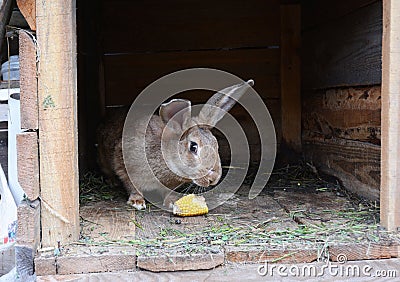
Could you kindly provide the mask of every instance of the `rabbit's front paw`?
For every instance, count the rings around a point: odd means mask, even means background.
[[[127,202],[127,204],[132,206],[138,210],[141,210],[146,208],[145,200],[144,199],[141,195],[135,194],[131,194]]]

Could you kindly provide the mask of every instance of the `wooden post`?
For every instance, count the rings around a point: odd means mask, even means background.
[[[400,1],[396,0],[385,0],[383,3],[383,30],[382,63],[382,108],[381,112],[382,140],[381,147],[381,176],[380,213],[381,225],[390,231],[399,230],[400,226],[400,78],[400,70],[399,66],[400,62]]]
[[[24,132],[17,135],[16,139],[17,145],[17,159],[18,181],[24,191],[26,196],[30,201],[34,201],[38,198],[40,194],[39,179],[39,164],[38,147],[38,143],[37,132]]]
[[[36,47],[31,35],[27,32],[23,30],[20,30],[19,35],[19,48],[20,70],[20,87],[21,123],[21,129],[36,130],[38,129],[38,97],[37,80]]]
[[[281,105],[282,127],[282,140],[288,147],[296,152],[301,152],[301,95],[300,58],[301,28],[301,14],[300,5],[282,5],[281,8]]]
[[[77,79],[76,14],[76,1],[54,0],[36,1],[36,16],[37,38],[40,50],[40,55],[38,79],[39,129],[40,175],[41,203],[42,247],[56,246],[58,240],[63,244],[79,239],[79,202],[77,126]]]
[[[18,0],[16,1],[19,9],[26,20],[30,28],[35,31],[36,29],[36,0]]]

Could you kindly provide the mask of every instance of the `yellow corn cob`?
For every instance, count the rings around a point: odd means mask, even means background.
[[[174,203],[173,208],[173,214],[181,216],[189,216],[202,215],[208,213],[208,208],[204,198],[205,197],[192,194],[190,194],[181,198]]]

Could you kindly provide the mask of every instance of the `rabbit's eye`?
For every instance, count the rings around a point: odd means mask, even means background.
[[[190,144],[189,149],[192,153],[197,154],[198,146],[199,145],[195,142],[192,142],[191,140]]]

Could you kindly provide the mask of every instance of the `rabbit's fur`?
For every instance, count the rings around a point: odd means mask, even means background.
[[[148,192],[156,190],[161,194],[165,207],[169,208],[173,200],[168,197],[168,189],[172,190],[187,182],[193,182],[200,186],[206,187],[217,184],[220,179],[222,172],[220,158],[218,154],[218,143],[215,137],[211,132],[212,128],[246,91],[255,82],[249,81],[223,89],[212,96],[202,108],[198,116],[192,118],[190,101],[182,99],[175,99],[160,106],[159,115],[152,115],[147,125],[149,119],[137,120],[123,133],[124,122],[127,114],[127,108],[119,109],[112,114],[106,117],[105,121],[98,127],[98,161],[101,168],[108,177],[115,180],[116,175],[129,193],[128,204],[138,209],[146,208],[144,196]],[[150,170],[146,170],[144,162],[148,163]],[[144,139],[146,145],[142,145]],[[145,155],[142,151],[145,147]],[[124,133],[124,144],[122,137]]]

